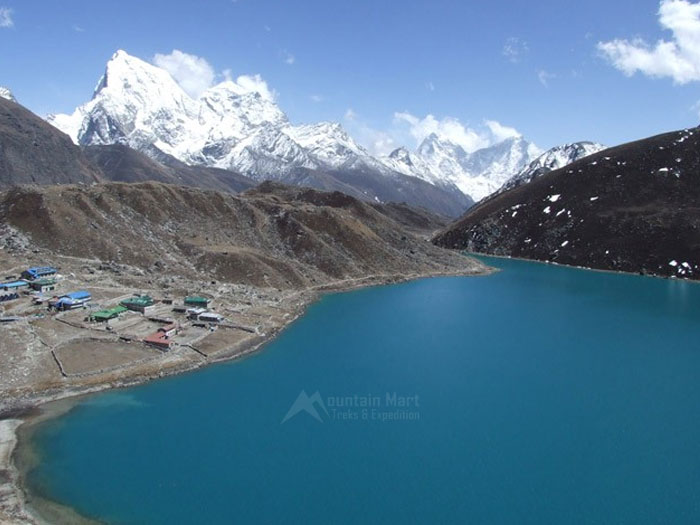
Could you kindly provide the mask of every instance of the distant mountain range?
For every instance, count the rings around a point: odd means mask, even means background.
[[[399,148],[382,160],[386,165],[399,172],[421,178],[435,184],[453,184],[466,194],[470,195],[475,200],[479,200],[494,192],[542,153],[535,145],[520,137],[509,138],[492,146],[468,153],[459,145],[433,133],[423,140],[415,152],[411,152],[404,148]]]
[[[4,100],[3,128],[9,140],[0,141],[0,147],[14,154],[1,156],[0,186],[30,182],[46,184],[108,180],[136,182],[149,180],[236,192],[268,179],[328,191],[339,191],[365,201],[407,203],[447,217],[458,217],[475,202],[498,191],[501,186],[532,178],[537,174],[574,160],[598,147],[587,142],[556,148],[539,157],[540,150],[535,145],[518,136],[470,153],[445,137],[431,133],[414,152],[402,147],[385,157],[373,156],[347,133],[340,124],[327,122],[293,126],[266,90],[230,79],[215,85],[195,99],[189,96],[167,71],[119,50],[109,61],[91,100],[68,115],[49,115],[48,122],[68,135],[83,151],[76,150],[49,129],[42,129],[40,135],[46,139],[29,148],[26,128],[42,128],[39,118],[15,103],[11,90],[0,87],[0,100]],[[47,151],[38,151],[42,167],[26,162],[45,143],[51,145]],[[64,159],[65,171],[52,167],[51,158]],[[81,169],[71,167],[67,157],[73,157]]]
[[[408,229],[424,233],[443,224],[443,218],[458,216],[474,202],[462,190],[481,199],[478,204],[433,239],[436,244],[449,248],[559,262],[565,264],[687,278],[700,278],[700,213],[700,129],[682,130],[608,149],[592,141],[567,144],[542,152],[519,135],[472,153],[436,134],[427,136],[415,152],[401,147],[385,157],[374,157],[355,142],[339,124],[327,123],[293,126],[271,98],[229,80],[211,88],[196,100],[188,96],[167,72],[119,51],[110,61],[92,100],[71,114],[48,117],[53,126],[18,104],[9,89],[0,88],[0,189],[28,183],[43,185],[70,184],[89,185],[109,181],[136,183],[152,181],[236,193],[250,189],[268,179],[340,193],[368,202]],[[439,214],[442,218],[404,205],[381,206],[381,202],[403,202]]]
[[[210,88],[196,99],[191,98],[166,71],[119,50],[109,61],[90,101],[76,109],[72,115],[51,115],[48,121],[69,135],[75,143],[83,146],[126,145],[155,159],[172,158],[191,166],[202,166],[233,171],[257,181],[273,180],[327,190],[339,190],[362,199],[377,202],[406,202],[449,216],[459,215],[474,202],[453,184],[434,185],[419,178],[393,171],[355,142],[339,124],[328,123],[294,126],[269,95],[228,79]]]
[[[51,185],[60,184],[90,184],[101,181],[145,182],[154,181],[236,193],[257,185],[257,181],[233,171],[199,165],[188,165],[169,155],[152,148],[150,157],[121,143],[116,144],[78,147],[74,144],[67,135],[12,100],[0,96],[0,190],[16,185],[27,184]],[[456,199],[445,191],[422,180],[397,174],[395,179],[384,177],[377,178],[373,173],[356,170],[328,174],[320,171],[300,168],[289,174],[288,183],[331,191],[337,190],[367,201],[377,202],[377,193],[388,197],[387,201],[404,202],[430,210],[443,216],[455,216],[465,209],[470,201],[463,195]]]
[[[540,165],[534,164],[513,187],[480,202],[461,219],[444,230],[433,241],[440,246],[482,253],[526,258],[594,268],[694,279],[700,279],[700,128],[692,128],[664,134],[600,151],[555,170],[541,173],[559,162],[556,155]],[[580,147],[566,147],[560,152],[565,162],[600,146],[588,144]]]
[[[447,139],[434,134],[427,137],[413,153],[402,147],[385,157],[375,157],[350,137],[340,124],[327,122],[294,126],[268,93],[228,80],[209,88],[196,99],[189,96],[168,72],[120,50],[109,61],[90,101],[77,108],[72,115],[50,115],[47,120],[69,135],[75,143],[84,146],[125,144],[159,161],[164,155],[192,166],[203,166],[234,171],[258,181],[271,179],[292,184],[301,184],[328,190],[340,190],[365,200],[382,201],[405,201],[446,215],[457,216],[477,200],[494,192],[542,153],[535,145],[520,137],[511,138],[489,147],[470,153]]]

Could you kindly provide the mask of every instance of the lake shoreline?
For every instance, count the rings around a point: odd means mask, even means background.
[[[564,268],[569,268],[602,273],[607,274],[624,275],[659,279],[670,281],[685,282],[700,285],[700,280],[696,279],[682,278],[678,278],[674,276],[667,276],[655,274],[600,268],[568,264],[553,261],[537,259],[532,259],[507,255],[499,255],[481,252],[463,251],[462,253],[468,256],[477,257],[487,257],[497,259],[521,261]]]
[[[125,378],[96,385],[72,387],[55,391],[41,391],[29,398],[5,401],[5,405],[0,405],[0,521],[7,519],[19,524],[31,524],[54,523],[45,519],[32,502],[33,497],[25,482],[25,475],[28,469],[26,458],[32,456],[31,443],[32,429],[39,424],[64,414],[74,406],[83,397],[105,391],[132,387],[158,379],[194,371],[213,364],[241,359],[256,353],[304,314],[308,308],[326,294],[352,291],[357,289],[401,283],[421,279],[443,277],[474,277],[491,275],[497,269],[477,265],[457,270],[419,273],[408,275],[385,275],[339,281],[304,290],[289,298],[284,309],[289,316],[273,330],[256,339],[231,348],[222,356],[203,363],[186,362],[159,372],[142,374],[136,373]],[[37,498],[40,506],[49,506],[53,517],[62,517],[89,523],[93,522],[75,513],[72,509]],[[18,462],[20,453],[24,459]]]

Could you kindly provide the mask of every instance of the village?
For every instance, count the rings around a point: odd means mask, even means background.
[[[36,396],[68,391],[81,392],[133,383],[195,368],[213,362],[234,358],[252,351],[301,313],[308,300],[293,293],[213,281],[205,284],[178,276],[159,275],[156,279],[138,277],[137,272],[106,265],[85,266],[62,257],[62,264],[18,268],[0,273],[0,368],[3,372],[3,387],[1,409],[5,410],[31,403]]]
[[[185,314],[187,319],[194,326],[215,331],[225,319],[219,314],[208,310],[211,299],[199,296],[186,296],[181,306],[175,306],[172,299],[155,300],[147,295],[135,295],[121,300],[115,305],[92,312],[92,294],[86,290],[73,291],[60,295],[51,294],[51,298],[46,299],[46,292],[55,292],[60,283],[58,269],[50,266],[30,268],[22,272],[21,279],[0,283],[0,291],[11,293],[0,297],[1,302],[18,301],[26,294],[31,300],[31,305],[37,307],[46,306],[49,312],[65,312],[74,310],[89,311],[81,322],[100,323],[105,330],[110,331],[138,333],[138,329],[134,330],[135,325],[142,324],[143,319],[158,325],[156,331],[147,335],[142,339],[144,343],[165,351],[170,349],[180,331],[180,322],[167,314]],[[18,316],[7,316],[0,318],[0,322],[14,322],[22,319]],[[137,320],[122,318],[128,312],[136,312],[141,314]],[[121,335],[122,339],[130,341],[139,338]]]

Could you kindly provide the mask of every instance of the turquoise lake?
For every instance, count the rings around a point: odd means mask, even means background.
[[[258,354],[244,360],[85,399],[68,414],[41,427],[34,440],[43,460],[27,479],[35,492],[109,523],[516,523],[700,523],[700,285],[683,282],[594,272],[518,261],[485,259],[503,271],[487,277],[429,279],[326,296]],[[303,390],[310,398],[304,409],[295,415],[289,411]]]

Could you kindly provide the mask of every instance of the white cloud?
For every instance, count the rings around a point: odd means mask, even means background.
[[[439,119],[430,114],[422,118],[416,116],[408,112],[398,112],[394,114],[392,124],[386,129],[378,129],[367,124],[353,109],[349,108],[344,115],[344,121],[348,130],[354,138],[374,155],[386,155],[400,146],[406,146],[410,149],[417,147],[423,140],[433,133],[460,146],[468,153],[484,148],[510,138],[522,136],[515,128],[504,125],[494,120],[485,120],[476,130],[464,125],[458,119],[451,117]]]
[[[520,62],[523,56],[529,52],[529,47],[526,41],[516,37],[511,37],[506,40],[502,49],[502,55],[506,57],[510,62],[515,63]]]
[[[166,70],[190,96],[196,98],[212,85],[216,76],[215,70],[204,58],[194,55],[185,53],[176,49],[167,55],[161,54],[155,54],[153,61],[155,65]]]
[[[482,125],[475,129],[465,125],[456,118],[447,116],[441,119],[429,114],[422,119],[407,112],[396,112],[394,116],[395,129],[392,134],[400,139],[403,130],[407,130],[410,136],[414,141],[416,147],[427,137],[433,133],[440,137],[460,146],[468,153],[484,148],[510,138],[520,137],[521,135],[515,128],[506,126],[495,120],[484,120]]]
[[[426,86],[429,91],[433,92],[435,91],[435,87],[432,81],[430,81],[426,83]]]
[[[85,31],[85,29],[81,26],[77,25],[73,25],[72,28],[75,32],[79,32],[81,33]]]
[[[491,133],[493,138],[496,142],[500,142],[509,138],[516,138],[522,136],[515,128],[503,125],[497,121],[491,120],[486,120],[485,124]]]
[[[234,80],[229,69],[223,72],[226,79],[237,84],[241,91],[247,93],[256,92],[260,94],[262,98],[273,102],[277,96],[277,92],[269,87],[259,74],[251,75],[240,75]]]
[[[348,108],[344,115],[345,126],[351,135],[357,142],[365,147],[372,155],[379,156],[383,156],[387,155],[397,148],[398,144],[395,138],[390,131],[385,131],[377,129],[367,124],[352,108]]]
[[[344,119],[348,121],[352,121],[356,119],[357,118],[357,114],[355,112],[352,108],[348,108],[345,113],[344,115]]]
[[[539,82],[545,87],[548,88],[549,86],[549,81],[555,78],[556,78],[556,74],[548,72],[545,70],[539,70],[537,74]]]
[[[353,136],[360,144],[364,145],[371,154],[377,156],[386,156],[396,149],[399,145],[391,134],[385,131],[375,129],[361,122],[353,121],[353,125],[349,126]]]
[[[370,144],[369,149],[372,154],[376,156],[384,156],[388,155],[398,147],[398,145],[393,138],[388,133],[374,130],[366,128],[373,133],[370,137]]]
[[[324,97],[320,95],[316,94],[313,94],[309,96],[310,100],[317,103],[322,102],[324,99]]]
[[[599,42],[597,47],[604,57],[627,76],[631,76],[637,72],[653,77],[670,77],[677,85],[700,80],[700,3],[695,3],[685,0],[661,0],[658,14],[661,27],[672,32],[672,40],[660,40],[653,46],[639,37],[632,40],[618,39],[606,42]]]
[[[179,50],[174,50],[169,54],[156,54],[153,60],[155,65],[168,71],[171,75],[183,89],[187,93],[194,98],[198,98],[201,94],[214,84],[217,79],[223,79],[234,84],[234,89],[240,94],[257,92],[263,98],[272,102],[276,99],[277,93],[269,87],[259,74],[251,75],[241,75],[234,79],[231,69],[225,69],[219,75],[205,58],[183,52]]]
[[[293,65],[295,62],[295,56],[286,50],[283,50],[282,53],[283,59],[285,63],[289,65]]]
[[[430,114],[423,118],[417,117],[407,112],[396,112],[394,116],[395,123],[399,125],[407,125],[410,134],[418,144],[428,136],[433,133],[450,141],[461,146],[466,152],[472,152],[489,145],[490,143],[489,137],[465,126],[458,119],[451,117],[447,117],[439,119]]]
[[[0,7],[0,28],[8,28],[14,26],[14,22],[12,17],[13,11],[12,9],[5,7]]]

